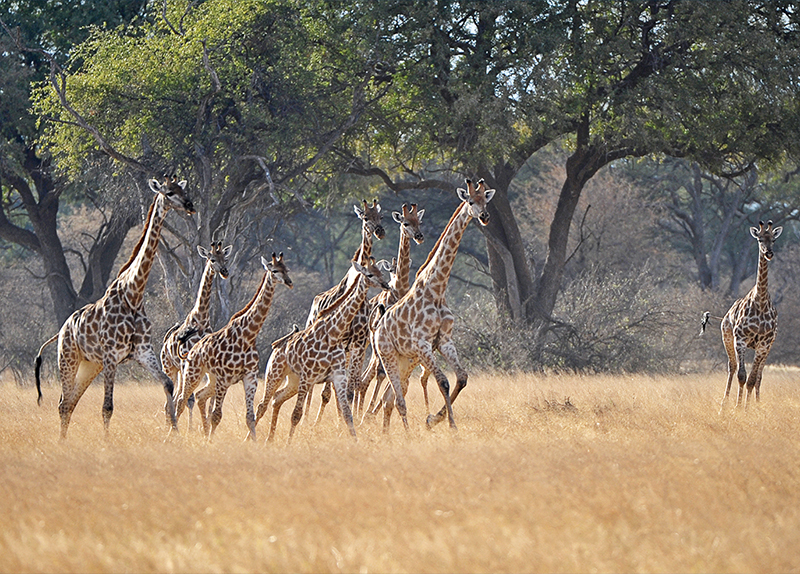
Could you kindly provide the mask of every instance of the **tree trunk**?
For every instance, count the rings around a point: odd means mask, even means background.
[[[549,330],[552,314],[561,284],[565,264],[571,223],[583,189],[587,181],[604,165],[609,162],[608,156],[595,146],[580,146],[566,161],[566,178],[561,190],[558,203],[550,228],[547,257],[538,281],[538,288],[534,301],[535,311],[538,316],[534,323],[537,329],[536,341],[541,342],[543,335]]]
[[[530,313],[526,310],[533,293],[533,283],[521,234],[512,210],[508,196],[508,190],[511,182],[518,170],[508,164],[496,168],[493,175],[486,172],[481,174],[489,188],[496,189],[495,196],[489,204],[490,221],[487,226],[481,228],[486,239],[490,273],[497,306],[500,311],[506,313],[513,322],[524,322],[530,320]]]

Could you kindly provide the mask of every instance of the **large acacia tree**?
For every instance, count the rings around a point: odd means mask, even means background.
[[[110,211],[83,256],[85,274],[75,287],[66,255],[72,248],[63,244],[57,228],[58,212],[65,196],[75,200],[84,197],[87,186],[77,181],[71,185],[57,174],[50,157],[37,143],[42,132],[30,110],[31,84],[47,80],[53,62],[63,61],[75,45],[86,39],[88,33],[85,27],[91,24],[117,26],[131,22],[142,16],[146,2],[142,0],[40,2],[22,0],[3,3],[0,16],[5,28],[0,28],[0,241],[17,245],[41,257],[45,278],[58,321],[63,321],[76,307],[101,295],[125,234],[138,220],[134,210],[120,209]]]
[[[562,280],[572,220],[584,186],[602,167],[621,158],[663,154],[693,159],[714,172],[741,171],[757,160],[774,161],[797,146],[798,11],[792,2],[600,1],[458,1],[366,3],[351,9],[367,16],[384,39],[382,57],[393,72],[396,97],[383,100],[362,138],[339,150],[351,172],[379,176],[395,191],[434,184],[436,168],[446,167],[464,175],[482,177],[498,191],[491,203],[492,221],[485,230],[492,280],[499,304],[514,321],[538,325],[540,334],[547,333]],[[532,155],[554,141],[571,148],[558,203],[548,229],[547,253],[538,276],[534,278],[509,195],[509,184]]]
[[[92,28],[87,40],[72,50],[70,58],[36,93],[35,110],[46,127],[40,139],[69,178],[78,176],[87,157],[102,154],[128,168],[145,173],[167,166],[189,180],[192,196],[199,213],[199,236],[186,238],[186,243],[203,243],[226,236],[235,221],[252,220],[272,209],[303,209],[318,200],[318,189],[325,181],[327,151],[356,123],[371,103],[387,92],[387,84],[374,81],[377,74],[370,48],[371,36],[362,34],[351,20],[312,2],[209,0],[201,3],[181,1],[152,3],[149,15],[134,26]]]

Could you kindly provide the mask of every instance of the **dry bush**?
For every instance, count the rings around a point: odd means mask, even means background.
[[[334,416],[315,427],[300,425],[295,441],[287,447],[288,412],[282,413],[276,444],[246,444],[241,384],[231,389],[217,437],[209,445],[181,422],[181,438],[166,440],[162,390],[154,385],[120,385],[109,437],[103,435],[101,417],[102,387],[94,384],[79,404],[66,441],[58,440],[57,389],[45,388],[45,404],[37,409],[33,390],[0,384],[0,401],[13,416],[0,418],[0,516],[0,572],[194,572],[604,572],[639,571],[691,572],[792,571],[800,561],[796,535],[800,527],[800,486],[795,463],[799,456],[800,406],[796,391],[797,370],[767,368],[760,406],[747,410],[717,409],[725,376],[566,376],[474,377],[454,405],[458,434],[441,425],[432,432],[424,430],[424,407],[414,386],[408,397],[411,430],[406,434],[395,420],[388,436],[376,424],[358,427],[359,441],[354,443]],[[263,441],[264,421],[257,427]]]

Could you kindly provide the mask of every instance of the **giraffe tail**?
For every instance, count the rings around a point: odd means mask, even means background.
[[[49,339],[41,346],[35,359],[35,380],[38,397],[37,398],[37,404],[41,404],[42,397],[40,381],[40,373],[42,361],[42,354],[44,349],[50,344],[54,342],[58,339],[58,333]]]

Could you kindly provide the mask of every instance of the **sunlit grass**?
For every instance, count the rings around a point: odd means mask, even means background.
[[[168,438],[163,414],[164,392],[157,386],[118,384],[110,433],[105,437],[101,418],[102,388],[95,384],[79,402],[66,441],[58,440],[57,387],[45,386],[43,406],[36,407],[35,391],[8,383],[0,387],[0,572],[165,572],[208,571],[379,572],[542,571],[784,572],[800,569],[800,405],[797,369],[771,368],[764,375],[761,405],[748,410],[718,409],[726,374],[660,377],[474,376],[455,405],[457,434],[442,426],[426,431],[421,393],[415,381],[409,393],[410,431],[406,433],[395,415],[388,436],[380,430],[380,419],[358,428],[359,441],[353,442],[331,408],[318,429],[302,424],[292,445],[286,445],[292,401],[283,406],[275,443],[265,445],[268,417],[260,422],[258,443],[246,444],[242,386],[232,388],[216,438],[209,444],[181,418],[181,437]],[[431,384],[431,403],[439,408],[442,398]]]

